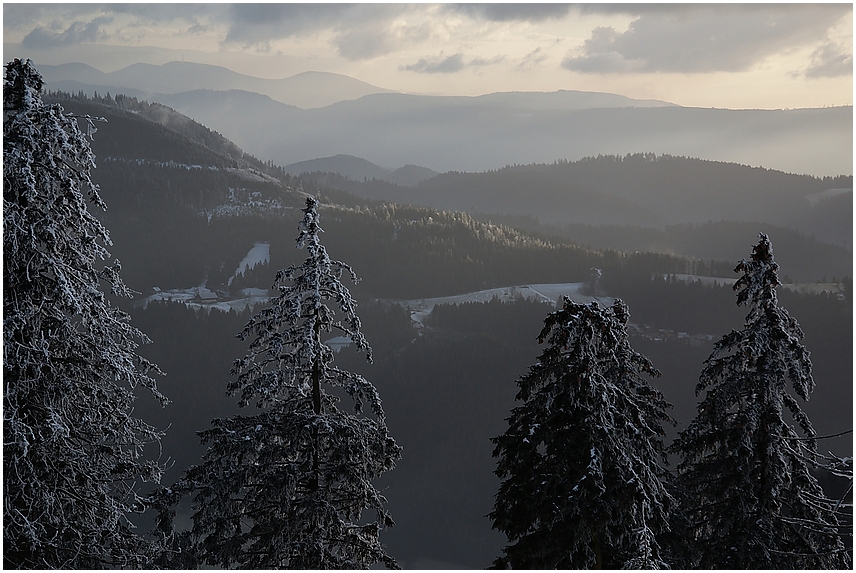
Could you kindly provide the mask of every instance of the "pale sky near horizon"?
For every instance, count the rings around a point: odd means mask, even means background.
[[[4,60],[27,56],[37,64],[85,63],[107,73],[138,62],[158,64],[179,60],[218,65],[256,77],[282,78],[306,71],[336,72],[395,91],[436,95],[475,95],[503,91],[555,91],[561,89],[610,92],[634,98],[664,100],[684,106],[769,109],[853,105],[853,4],[450,4],[177,4],[3,3]]]

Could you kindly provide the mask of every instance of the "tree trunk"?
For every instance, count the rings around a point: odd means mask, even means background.
[[[320,358],[317,356],[312,368],[312,374],[313,410],[316,415],[321,415],[321,397],[320,380],[321,376],[320,365]],[[311,491],[318,491],[320,481],[319,440],[316,425],[313,430],[313,438],[314,442],[313,455],[313,468],[309,486]],[[320,346],[320,331],[321,325],[316,316],[316,322],[314,327],[315,343]]]

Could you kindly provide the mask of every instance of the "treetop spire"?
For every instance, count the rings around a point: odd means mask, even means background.
[[[778,277],[778,264],[774,261],[772,244],[768,236],[760,232],[758,243],[753,247],[753,251],[749,261],[742,259],[735,268],[735,272],[743,273],[733,287],[738,293],[737,305],[742,306],[752,303],[753,308],[750,315],[759,310],[777,306],[778,302],[775,288],[781,284]]]

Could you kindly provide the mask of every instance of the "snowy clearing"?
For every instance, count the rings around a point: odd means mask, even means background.
[[[233,276],[229,279],[228,284],[230,287],[235,277],[242,275],[248,270],[254,267],[258,264],[268,263],[270,259],[270,243],[263,243],[257,242],[243,258]]]
[[[251,168],[224,168],[225,171],[247,181],[273,184],[278,186],[282,186],[282,183],[277,179],[264,173],[263,173]]]
[[[779,286],[782,288],[805,294],[825,294],[842,298],[847,295],[843,292],[843,285],[840,283],[786,283]],[[733,286],[738,279],[734,278],[715,277],[683,274],[665,274],[662,276],[666,279],[671,276],[680,281],[688,283],[700,282],[706,286],[717,286],[724,285]]]
[[[540,284],[503,287],[479,291],[452,296],[402,301],[397,301],[398,304],[410,310],[412,319],[419,327],[424,326],[423,319],[433,311],[434,306],[443,304],[458,305],[469,302],[476,302],[485,303],[495,299],[506,302],[522,299],[551,303],[558,306],[563,296],[567,296],[576,303],[587,304],[597,300],[602,306],[610,306],[614,301],[613,297],[594,297],[585,295],[580,292],[585,283],[578,283]]]
[[[663,274],[664,279],[667,279],[671,276],[680,281],[689,283],[700,282],[706,286],[733,285],[737,280],[737,278],[716,277],[695,275],[683,274]]]
[[[820,201],[834,197],[846,193],[852,193],[852,188],[834,188],[806,195],[806,199],[812,207],[816,206]]]
[[[230,299],[226,293],[219,291],[212,291],[203,286],[184,289],[176,289],[164,290],[154,287],[154,293],[144,298],[138,304],[144,308],[151,302],[161,301],[172,302],[180,302],[197,311],[202,310],[209,312],[213,309],[224,312],[234,311],[241,312],[248,308],[253,308],[259,305],[268,304],[270,297],[267,290],[256,288],[245,288],[241,290],[242,297]]]
[[[411,310],[412,319],[417,327],[423,326],[423,319],[439,304],[452,304],[457,305],[468,302],[488,303],[495,298],[507,302],[522,299],[546,302],[558,306],[563,296],[567,296],[576,303],[587,304],[597,300],[603,306],[610,306],[616,300],[611,297],[594,297],[582,294],[580,290],[585,283],[561,283],[559,284],[536,284],[495,288],[452,296],[393,302]],[[144,307],[153,301],[166,301],[181,302],[192,309],[209,311],[213,309],[227,312],[231,310],[242,311],[247,308],[269,303],[270,297],[267,290],[256,288],[244,288],[241,292],[242,297],[232,299],[225,292],[208,290],[204,284],[193,288],[163,290],[154,286],[154,292],[137,303]],[[236,275],[257,263],[269,260],[269,244],[257,243],[244,259],[239,266]]]

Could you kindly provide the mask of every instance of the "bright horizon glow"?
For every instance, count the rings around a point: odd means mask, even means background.
[[[575,90],[614,93],[637,99],[656,99],[693,107],[777,109],[853,105],[852,54],[853,19],[852,4],[656,5],[472,4],[463,6],[446,4],[234,4],[4,4],[4,9],[4,60],[25,56],[42,65],[81,62],[108,73],[138,62],[156,64],[180,60],[220,66],[254,77],[278,79],[309,71],[340,73],[385,89],[417,94],[476,96],[494,92]]]

